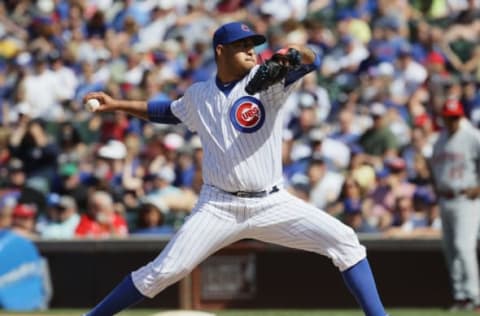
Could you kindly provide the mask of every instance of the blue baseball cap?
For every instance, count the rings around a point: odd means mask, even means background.
[[[258,34],[251,30],[247,24],[240,22],[232,22],[223,25],[216,30],[213,37],[213,48],[215,49],[217,45],[221,44],[223,45],[232,43],[236,41],[242,40],[247,38],[251,38],[256,46],[262,44],[266,42],[265,36]]]

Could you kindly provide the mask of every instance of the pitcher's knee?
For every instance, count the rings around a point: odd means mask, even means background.
[[[350,227],[346,226],[339,235],[336,244],[329,250],[329,254],[334,264],[334,265],[338,267],[340,271],[344,271],[357,263],[366,257],[366,250],[364,246],[360,244],[358,237],[354,230]]]
[[[142,294],[150,298],[155,296],[168,286],[180,280],[191,272],[192,268],[182,265],[169,266],[162,264],[158,266],[154,266],[153,263],[149,263],[149,264],[132,273],[132,278],[135,285]]]

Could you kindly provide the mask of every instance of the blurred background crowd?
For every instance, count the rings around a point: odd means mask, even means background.
[[[182,223],[194,204],[201,185],[202,149],[199,138],[181,126],[148,123],[121,113],[93,114],[83,109],[82,98],[89,91],[103,90],[117,98],[175,100],[190,84],[215,76],[215,68],[211,40],[213,32],[220,24],[234,20],[243,20],[268,38],[268,43],[256,48],[263,61],[288,43],[309,44],[322,58],[322,69],[307,76],[299,89],[286,100],[283,156],[285,185],[293,193],[344,221],[359,233],[372,233],[388,237],[440,236],[441,222],[427,162],[442,123],[438,114],[447,97],[459,98],[465,110],[465,124],[480,126],[480,35],[480,0],[241,0],[5,0],[0,3],[0,217],[0,227],[8,227],[30,238],[110,238],[142,234],[171,235]]]

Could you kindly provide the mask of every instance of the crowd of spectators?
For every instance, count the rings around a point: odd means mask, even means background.
[[[148,123],[122,113],[93,114],[84,110],[81,99],[88,92],[102,90],[117,98],[173,100],[181,96],[189,85],[216,75],[211,39],[213,32],[220,24],[241,19],[268,37],[268,44],[255,48],[263,61],[289,42],[308,44],[322,57],[322,69],[307,76],[299,88],[286,100],[283,153],[285,185],[289,190],[349,224],[359,233],[376,233],[386,237],[439,236],[441,224],[427,162],[441,124],[437,113],[448,96],[460,99],[466,111],[465,124],[480,127],[480,35],[480,0],[225,0],[4,0],[0,5],[0,227],[8,227],[31,238],[91,238],[122,237],[138,234],[172,234],[182,223],[195,202],[201,186],[202,148],[198,137],[181,126]]]

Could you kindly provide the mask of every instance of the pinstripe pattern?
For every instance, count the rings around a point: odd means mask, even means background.
[[[198,203],[196,208],[190,217],[168,244],[168,245],[156,259],[138,270],[132,273],[132,278],[135,285],[140,292],[148,297],[153,297],[167,286],[181,279],[203,260],[211,254],[223,247],[239,239],[243,229],[242,225],[237,225],[237,223],[234,212],[219,212],[205,199],[212,198],[219,204],[227,204],[223,199],[213,196],[211,192],[206,192]]]
[[[365,257],[365,249],[359,243],[354,231],[334,218],[293,196],[283,189],[264,198],[240,198],[224,191],[257,191],[268,190],[274,185],[279,185],[282,180],[281,151],[283,126],[281,105],[295,87],[295,83],[286,87],[280,83],[253,97],[245,96],[244,87],[255,71],[251,71],[249,75],[237,83],[226,96],[217,86],[215,80],[195,84],[187,90],[184,97],[172,103],[172,113],[200,136],[204,152],[203,170],[204,184],[199,199],[190,217],[157,258],[132,274],[133,283],[144,296],[153,297],[166,287],[182,278],[207,257],[221,248],[240,239],[249,238],[314,252],[327,256],[342,271],[353,265]]]
[[[172,112],[184,122],[190,130],[198,132],[201,139],[204,152],[204,183],[212,185],[227,191],[261,191],[282,180],[282,168],[280,159],[271,160],[271,157],[281,157],[282,112],[278,110],[295,86],[294,84],[284,88],[282,83],[276,85],[261,94],[253,96],[263,104],[265,109],[265,120],[263,126],[258,130],[252,133],[244,133],[236,129],[232,123],[229,115],[231,108],[236,101],[245,96],[244,87],[255,71],[251,71],[249,75],[237,83],[227,97],[217,86],[214,79],[208,81],[195,84],[188,89],[184,97],[172,103]]]
[[[358,262],[366,256],[365,248],[359,244],[357,237],[353,230],[335,218],[283,190],[278,193],[272,195],[265,201],[264,211],[255,213],[251,219],[254,230],[251,237],[263,241],[322,254],[332,259],[333,263],[342,271]]]
[[[191,216],[159,256],[147,265],[132,273],[132,278],[136,286],[142,294],[148,297],[153,297],[166,287],[182,278],[207,257],[221,248],[241,239],[250,238],[285,246],[315,252],[331,258],[334,264],[342,271],[355,264],[366,256],[365,248],[359,244],[358,240],[352,229],[346,226],[333,217],[293,196],[283,189],[264,198],[239,198],[211,186],[205,185],[202,190],[200,199]]]

